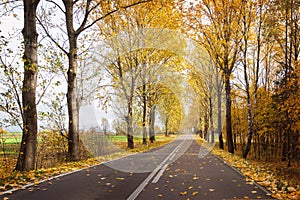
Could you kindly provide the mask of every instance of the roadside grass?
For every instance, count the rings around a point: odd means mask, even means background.
[[[134,144],[135,148],[133,149],[129,149],[127,146],[127,137],[125,136],[110,136],[109,139],[111,142],[119,148],[133,153],[136,152],[141,152],[149,150],[163,145],[168,143],[174,139],[174,138],[178,136],[174,135],[170,135],[167,137],[166,137],[163,135],[156,135],[155,138],[156,139],[154,143],[150,143],[148,140],[148,144],[142,144],[142,137],[134,137]]]
[[[142,138],[135,138],[135,149],[127,149],[127,140],[126,136],[109,136],[113,144],[124,150],[110,154],[84,160],[76,162],[65,162],[61,164],[54,167],[37,169],[29,172],[19,172],[13,171],[16,161],[17,156],[0,156],[0,163],[6,163],[0,166],[0,194],[8,190],[13,189],[22,188],[26,185],[31,183],[35,185],[43,181],[48,180],[48,182],[52,182],[49,179],[54,176],[78,170],[87,168],[94,165],[100,164],[103,162],[115,159],[133,154],[137,152],[144,152],[158,147],[166,144],[174,140],[177,136],[172,136],[166,137],[161,135],[157,135],[155,143],[142,144]]]
[[[212,144],[206,142],[201,138],[196,136],[196,141],[200,144],[207,148],[211,149],[211,153],[221,158],[226,161],[229,165],[234,167],[240,171],[246,178],[247,184],[251,184],[257,183],[269,190],[273,197],[277,199],[291,199],[296,200],[300,199],[300,163],[293,163],[293,166],[289,168],[286,167],[286,162],[276,161],[278,162],[267,162],[251,159],[243,159],[240,155],[232,154],[219,148],[217,143],[214,147]]]

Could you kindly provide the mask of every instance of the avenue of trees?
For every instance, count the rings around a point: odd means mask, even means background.
[[[223,129],[226,134],[227,150],[232,153],[236,150],[242,150],[244,159],[252,152],[253,157],[269,161],[279,159],[286,160],[290,167],[292,158],[297,159],[297,152],[299,152],[299,102],[297,98],[299,94],[298,84],[299,78],[299,57],[300,43],[299,32],[300,12],[299,8],[300,2],[296,0],[274,1],[259,0],[255,1],[240,0],[228,1],[209,1],[204,0],[197,3],[192,3],[186,7],[182,4],[183,15],[187,20],[185,29],[200,43],[204,45],[209,53],[215,65],[222,75],[225,86],[225,98],[226,122]]]
[[[180,0],[115,0],[111,1],[89,0],[63,0],[59,1],[45,0],[0,0],[0,23],[9,18],[22,18],[23,26],[4,34],[0,31],[0,99],[1,127],[19,126],[22,131],[22,139],[15,171],[27,171],[35,169],[37,160],[39,129],[52,129],[67,141],[66,161],[78,161],[83,150],[81,146],[79,126],[79,114],[81,106],[96,100],[104,107],[114,106],[119,120],[114,122],[115,129],[127,135],[128,148],[134,149],[134,134],[141,134],[143,144],[155,141],[156,119],[161,121],[164,134],[177,133],[185,129],[192,130],[211,142],[217,141],[220,148],[225,149],[231,153],[240,152],[244,158],[249,157],[269,161],[280,159],[291,166],[293,161],[299,160],[300,138],[300,114],[299,88],[300,64],[299,60],[300,44],[300,0],[229,0],[205,0],[188,2]],[[149,43],[157,41],[164,43],[157,30],[154,35],[147,33],[149,29],[162,30],[171,30],[186,35],[206,50],[209,56],[204,59],[195,49],[192,53],[197,62],[193,63],[183,59],[178,52],[185,51],[189,45],[178,38],[172,38],[174,47],[172,51],[150,47]],[[103,132],[108,133],[109,125],[107,119],[103,118],[99,123]],[[48,107],[48,112],[38,109],[41,107]]]

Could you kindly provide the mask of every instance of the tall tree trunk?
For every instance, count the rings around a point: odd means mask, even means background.
[[[204,139],[208,141],[209,139],[209,113],[208,108],[206,108],[204,114],[204,132],[203,130],[204,134],[203,132],[204,136]]]
[[[69,124],[68,145],[68,161],[80,160],[79,159],[79,136],[78,132],[79,122],[79,117],[77,105],[77,101],[76,82],[77,58],[76,59],[77,56],[76,49],[69,54],[69,69],[67,73],[68,77],[68,81],[67,100],[68,108]]]
[[[211,134],[210,132],[211,136],[211,143],[214,143],[214,127],[213,123],[214,125],[213,116],[213,108],[212,99],[212,95],[210,91],[209,105],[210,109],[209,113],[210,117],[210,128]]]
[[[154,105],[150,110],[150,118],[149,116],[150,121],[149,134],[151,143],[153,143],[155,140],[155,129],[154,131],[155,123],[155,115],[156,105]]]
[[[226,101],[226,132],[227,142],[228,152],[233,153],[234,153],[234,147],[233,142],[232,131],[231,108],[231,92],[230,77],[230,73],[225,73],[225,83]]]
[[[147,84],[143,83],[143,88],[141,89],[143,89],[142,93],[143,101],[143,117],[142,121],[143,131],[143,144],[147,144],[148,143],[147,140],[147,132],[146,128],[147,112],[147,105],[146,90],[146,85]]]
[[[24,74],[22,92],[22,101],[23,111],[22,115],[23,123],[23,129],[22,140],[19,154],[15,170],[20,171],[29,171],[35,168],[36,155],[37,143],[37,121],[36,98],[37,77],[38,71],[38,63],[37,48],[38,50],[37,39],[38,35],[36,29],[36,10],[40,0],[24,0],[24,27],[22,32],[24,39],[24,46],[25,48],[23,57],[24,63]]]
[[[66,22],[67,30],[69,41],[69,51],[68,55],[69,63],[69,68],[67,74],[68,81],[67,98],[68,110],[69,122],[68,145],[68,150],[67,161],[74,161],[79,160],[79,135],[78,131],[79,125],[79,117],[77,105],[77,98],[76,77],[78,65],[77,61],[78,57],[77,52],[77,40],[78,36],[74,29],[73,24],[73,1],[65,0],[64,2],[66,10]]]
[[[133,149],[134,149],[133,132],[132,115],[133,117],[132,104],[132,97],[131,97],[128,102],[127,105],[128,112],[127,119],[127,142],[128,148]]]
[[[219,75],[218,69],[216,67],[216,73],[217,91],[217,110],[218,114],[217,121],[217,128],[219,136],[219,148],[224,149],[224,145],[222,131],[222,81],[218,79],[220,78]]]
[[[165,135],[167,138],[168,134],[168,127],[169,117],[167,114],[165,122]]]
[[[246,158],[247,158],[249,151],[250,153],[252,139],[253,131],[253,120],[251,104],[251,100],[250,87],[247,69],[247,61],[248,41],[248,25],[246,13],[246,6],[244,0],[243,3],[244,10],[243,19],[243,38],[244,42],[243,59],[243,67],[245,83],[245,88],[247,99],[247,129],[248,131],[247,142],[245,150],[243,152],[243,157]]]

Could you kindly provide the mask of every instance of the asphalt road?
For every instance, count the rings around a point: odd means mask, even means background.
[[[94,200],[98,199],[105,200],[128,200],[141,199],[145,200],[162,199],[203,199],[208,200],[237,199],[272,199],[263,188],[252,182],[247,182],[243,176],[239,174],[236,170],[228,166],[224,161],[213,155],[194,141],[192,135],[185,135],[180,137],[173,142],[161,148],[145,153],[140,153],[99,165],[71,174],[58,178],[8,194],[1,195],[0,199],[7,197],[11,200],[79,200]]]

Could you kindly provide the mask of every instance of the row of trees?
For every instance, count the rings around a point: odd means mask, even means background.
[[[21,87],[21,95],[14,80],[15,74],[12,73],[11,66],[2,59],[1,60],[4,71],[4,75],[11,78],[11,86],[14,90],[10,92],[9,88],[4,88],[3,99],[4,104],[1,104],[1,111],[5,111],[17,121],[16,116],[11,112],[13,108],[22,120],[19,123],[23,130],[22,139],[16,170],[23,171],[34,170],[36,154],[38,125],[37,120],[38,113],[36,108],[37,102],[36,98],[39,68],[38,59],[38,51],[39,43],[38,38],[37,21],[47,37],[63,52],[68,59],[67,78],[67,99],[69,124],[67,136],[68,142],[68,160],[79,160],[79,137],[78,133],[79,121],[79,113],[76,85],[76,79],[79,56],[79,48],[78,43],[81,35],[95,24],[107,17],[121,10],[143,3],[147,3],[147,1],[130,1],[126,2],[116,1],[112,4],[101,1],[100,2],[89,0],[80,2],[76,1],[68,0],[60,2],[52,1],[48,1],[51,5],[43,5],[39,9],[39,5],[46,2],[31,0],[17,1],[2,1],[1,6],[4,12],[3,16],[12,12],[20,6],[24,14],[23,19],[24,23],[24,27],[22,31],[23,37],[24,52],[23,57],[24,66],[23,73],[23,83]],[[49,21],[52,11],[59,11],[64,17],[63,24],[55,24],[60,29],[55,29],[54,22]],[[56,39],[56,35],[51,34],[50,30],[61,30],[67,37],[62,41],[60,36]],[[17,100],[18,105],[11,106],[7,100],[13,97]],[[6,56],[6,52],[2,48],[3,54],[1,57]],[[63,55],[59,53],[60,59],[64,59]],[[50,6],[48,11],[47,6]]]
[[[259,0],[255,1],[245,0],[223,1],[216,0],[212,1],[203,1],[196,3],[192,3],[187,7],[181,4],[183,15],[186,20],[185,30],[193,36],[199,43],[203,44],[209,53],[215,66],[219,69],[225,85],[226,113],[226,120],[225,127],[227,147],[228,151],[232,153],[239,148],[239,143],[245,159],[251,152],[258,158],[264,157],[268,160],[280,157],[288,162],[290,167],[292,157],[295,158],[299,149],[299,102],[297,98],[299,94],[298,84],[299,76],[299,52],[300,48],[299,29],[299,8],[300,2],[296,0],[274,1]],[[251,151],[253,141],[255,150]]]
[[[178,131],[181,125],[193,127],[214,139],[214,130],[219,134],[219,146],[224,149],[222,133],[226,133],[226,142],[228,151],[233,153],[240,148],[245,158],[252,152],[257,157],[264,156],[268,159],[279,152],[282,158],[291,164],[291,158],[296,156],[299,140],[298,94],[299,56],[300,47],[299,36],[299,0],[276,1],[253,0],[220,0],[192,2],[165,0],[96,1],[92,0],[81,1],[63,0],[59,2],[55,1],[24,0],[9,1],[1,0],[2,16],[11,15],[19,6],[24,14],[23,43],[20,49],[24,51],[22,60],[24,65],[23,70],[18,69],[20,62],[16,61],[17,54],[8,47],[9,38],[1,37],[1,76],[6,78],[1,79],[1,111],[6,113],[7,119],[5,123],[17,124],[22,128],[23,136],[16,170],[25,171],[34,169],[37,143],[39,113],[36,106],[40,103],[49,104],[57,114],[42,112],[42,115],[48,115],[60,130],[64,129],[64,124],[59,122],[64,114],[63,106],[64,96],[60,95],[52,100],[42,100],[52,87],[53,94],[65,86],[68,118],[68,131],[59,131],[68,140],[68,151],[67,160],[79,160],[79,107],[94,98],[94,94],[107,106],[106,102],[113,102],[119,110],[120,118],[125,121],[129,148],[134,148],[133,137],[135,124],[142,126],[143,142],[147,143],[148,127],[150,139],[154,141],[155,116],[158,112],[165,126],[165,133]],[[210,57],[203,56],[203,52],[189,45],[193,42],[180,39],[178,35],[162,31],[166,29],[181,30],[206,49]],[[225,92],[225,125],[222,129],[222,96]],[[190,47],[194,58],[184,62],[184,53]],[[187,83],[191,86],[196,98],[189,99]],[[104,79],[110,83],[100,87],[99,82]],[[65,77],[66,84],[61,83],[61,77]],[[190,107],[188,115],[184,112],[186,107]],[[187,116],[193,116],[194,120],[187,120]]]
[[[182,82],[179,74],[183,68],[182,60],[172,53],[164,50],[148,47],[155,39],[147,39],[152,34],[145,29],[178,29],[180,22],[179,11],[175,9],[175,3],[171,1],[114,1],[113,3],[100,1],[49,1],[45,2],[39,1],[23,0],[25,1],[2,1],[1,7],[5,8],[2,16],[13,15],[17,6],[24,12],[23,46],[19,49],[24,50],[23,59],[24,66],[22,71],[19,67],[20,63],[14,60],[8,63],[9,55],[20,56],[12,50],[6,51],[5,46],[10,40],[2,36],[4,46],[1,50],[1,68],[3,72],[1,79],[5,86],[1,90],[1,112],[6,113],[4,125],[19,125],[22,130],[22,140],[16,170],[25,171],[34,169],[36,161],[38,129],[38,121],[44,118],[47,120],[46,126],[56,129],[68,142],[67,161],[80,160],[79,111],[81,105],[92,100],[95,96],[106,103],[109,98],[119,109],[120,118],[126,122],[126,132],[128,139],[128,148],[134,148],[133,138],[134,130],[134,124],[140,124],[143,128],[143,143],[147,143],[147,125],[151,142],[155,140],[154,132],[157,109],[165,126],[165,134],[178,131],[183,116],[183,109],[178,94]],[[109,78],[110,84],[103,86],[98,86],[106,74]],[[50,107],[48,111],[39,111],[36,106],[40,104]],[[67,131],[63,119],[68,116],[68,125]],[[184,48],[184,44],[175,44],[174,48]],[[147,34],[142,40],[136,36],[137,33],[141,35]],[[63,87],[66,87],[66,100],[64,96]],[[65,100],[67,105],[67,116],[64,107]],[[157,42],[162,43],[165,38],[160,38]],[[91,50],[95,43],[98,47]],[[107,49],[112,49],[112,52],[107,53]],[[62,83],[65,77],[66,84]],[[19,17],[15,13],[13,17]],[[109,92],[104,93],[102,89]],[[171,86],[170,82],[175,82]]]

